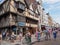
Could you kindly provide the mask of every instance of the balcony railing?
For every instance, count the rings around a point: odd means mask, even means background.
[[[24,13],[25,16],[36,20],[39,20],[39,18],[31,14],[27,11]]]

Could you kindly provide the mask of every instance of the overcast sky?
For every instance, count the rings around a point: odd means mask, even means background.
[[[49,12],[52,17],[56,22],[60,23],[60,0],[43,0],[43,7],[45,8],[45,12]]]

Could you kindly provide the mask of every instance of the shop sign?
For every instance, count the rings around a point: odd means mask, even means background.
[[[18,22],[18,26],[25,26],[25,22]]]

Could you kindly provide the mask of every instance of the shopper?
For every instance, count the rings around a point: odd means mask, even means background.
[[[57,37],[57,31],[55,30],[53,30],[53,35],[55,41]]]
[[[6,36],[6,40],[9,40],[9,33],[7,31]]]
[[[5,40],[6,36],[6,32],[3,31],[2,34],[2,40]]]
[[[48,34],[49,34],[48,30],[45,29],[43,32],[44,32],[46,36],[45,35],[45,40],[48,40]]]
[[[52,30],[50,28],[48,31],[48,38],[51,39],[52,34]]]
[[[22,36],[22,32],[19,33],[19,38],[20,42],[21,42],[23,34]]]
[[[29,31],[26,31],[25,37],[27,44],[28,45],[32,45],[31,42],[31,35]]]
[[[0,44],[2,40],[2,36],[0,32]]]
[[[40,40],[41,34],[39,30],[36,32],[36,37],[38,42],[40,42]]]
[[[13,31],[11,37],[11,42],[14,42],[15,35]]]
[[[20,45],[22,45],[22,43],[23,33],[21,31],[19,34]]]

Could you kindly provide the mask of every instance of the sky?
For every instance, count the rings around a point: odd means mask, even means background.
[[[48,13],[49,12],[54,21],[55,21],[60,24],[60,0],[43,0],[43,7],[45,8],[45,12]]]
[[[0,0],[0,5],[3,1],[5,0]]]

